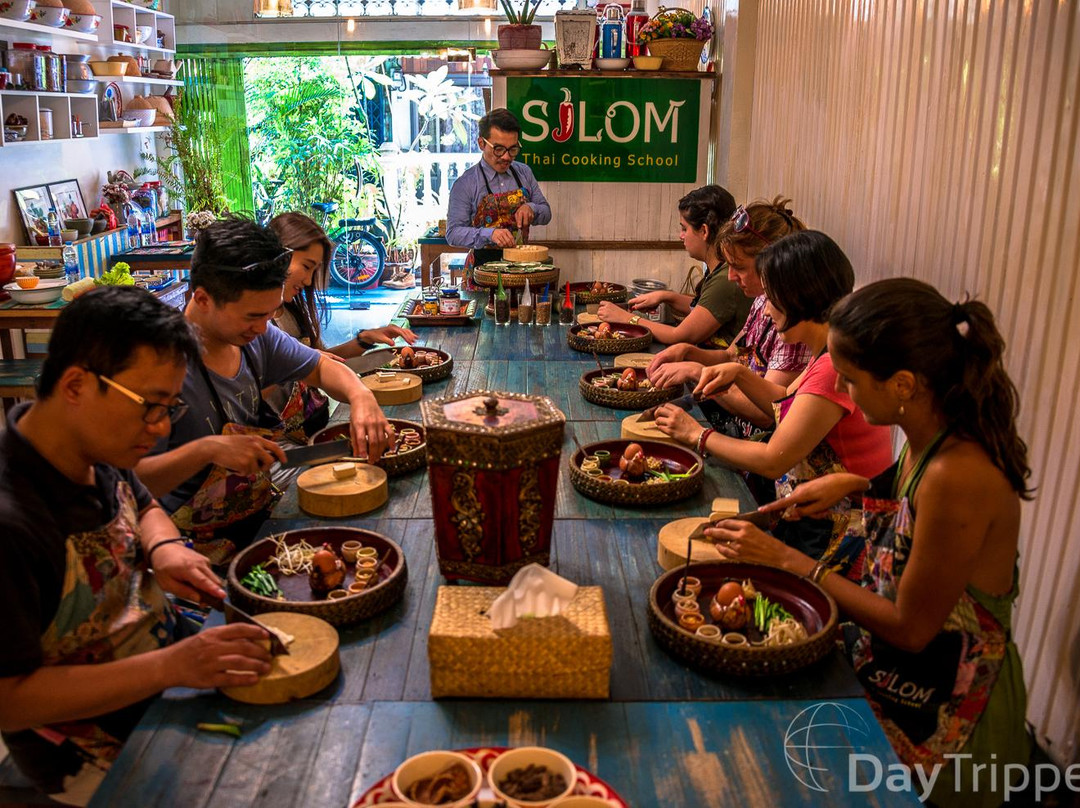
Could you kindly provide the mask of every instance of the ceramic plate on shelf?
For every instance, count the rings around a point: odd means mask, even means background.
[[[102,105],[107,105],[114,115],[112,120],[121,121],[123,116],[123,103],[122,96],[119,85],[115,82],[109,82],[104,88],[101,95]]]
[[[532,49],[515,49],[509,50],[493,50],[491,54],[500,69],[539,69],[545,67],[550,62],[552,51],[542,49],[538,50]]]
[[[621,70],[626,69],[629,65],[631,60],[627,58],[598,58],[593,61],[598,70]]]

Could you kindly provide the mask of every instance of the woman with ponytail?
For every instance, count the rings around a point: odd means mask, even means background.
[[[1019,655],[1011,636],[1011,607],[1016,598],[1020,504],[1032,496],[1026,446],[1016,431],[1018,394],[1003,365],[1004,342],[987,307],[976,300],[953,304],[927,284],[907,278],[873,283],[847,297],[831,312],[828,342],[839,382],[871,423],[898,425],[907,441],[897,464],[872,481],[850,473],[830,475],[800,485],[792,495],[765,507],[790,519],[819,515],[844,497],[861,495],[862,510],[849,521],[848,533],[866,543],[867,562],[860,587],[744,522],[727,521],[708,531],[729,558],[769,563],[817,580],[834,598],[851,621],[844,637],[853,665],[900,760],[929,774],[936,763],[942,765],[930,799],[936,805],[990,806],[1002,803],[1007,776],[990,777],[987,766],[1000,776],[1028,763],[1032,745],[1025,726],[1026,698]]]

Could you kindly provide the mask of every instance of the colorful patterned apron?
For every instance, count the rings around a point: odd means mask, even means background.
[[[941,630],[921,653],[902,652],[855,625],[845,625],[845,643],[858,677],[867,690],[870,703],[900,759],[907,765],[943,763],[945,754],[957,753],[966,745],[987,704],[1005,658],[1009,636],[1002,624],[966,588]],[[915,518],[911,503],[924,470],[948,434],[943,431],[932,441],[899,491],[894,480],[892,499],[863,498],[863,519],[853,520],[848,529],[867,545],[868,566],[861,585],[893,602],[911,551]],[[905,444],[896,469],[902,468],[908,449]]]
[[[282,491],[275,486],[268,469],[249,475],[240,474],[215,464],[193,496],[172,514],[172,519],[182,533],[191,539],[195,549],[216,565],[224,564],[232,558],[238,548],[249,544],[282,495]],[[254,435],[277,441],[284,437],[280,417],[260,398],[259,427],[241,425],[228,421],[222,402],[205,366],[200,361],[200,368],[223,426],[221,435]],[[241,348],[255,378],[257,389],[262,390],[262,385],[251,356]],[[277,421],[276,429],[268,427],[272,421]]]
[[[299,444],[307,444],[310,437],[328,424],[330,411],[328,398],[317,388],[312,387],[301,381],[296,381],[290,386],[288,397],[280,413],[281,428],[288,439]],[[312,348],[312,337],[309,333],[298,338],[299,343]],[[306,329],[306,322],[292,315],[298,329],[302,334]]]
[[[492,190],[485,172],[481,166],[481,171],[488,193],[479,200],[476,212],[472,220],[472,226],[497,229],[504,228],[516,233],[518,228],[514,217],[518,208],[530,201],[530,192],[525,189],[511,162],[509,170],[519,187],[513,191],[496,194]],[[501,257],[501,248],[474,248],[466,255],[464,274],[464,288],[470,290],[478,288],[472,283],[472,269],[476,266]],[[524,228],[522,237],[527,238],[528,229]]]
[[[134,494],[127,482],[120,482],[116,488],[117,514],[108,524],[94,531],[74,534],[67,538],[65,575],[56,615],[42,637],[43,666],[97,664],[125,658],[162,648],[171,642],[176,632],[176,617],[155,579],[140,567],[141,546],[139,541],[138,510]],[[107,770],[120,751],[123,743],[89,719],[35,728],[35,732],[46,740],[56,744],[68,741],[75,745],[90,763]]]

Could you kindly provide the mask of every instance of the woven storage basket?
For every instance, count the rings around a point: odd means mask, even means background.
[[[612,657],[612,641],[601,587],[580,586],[574,598],[558,616],[522,620],[512,628],[495,632],[485,612],[506,588],[441,586],[438,590],[428,641],[432,697],[529,698],[608,698]]]
[[[424,427],[420,423],[401,419],[387,419],[398,433],[404,428],[413,428],[421,435],[421,442],[416,448],[390,456],[383,455],[374,465],[384,469],[390,477],[400,476],[426,466],[427,452]],[[315,444],[350,437],[349,423],[341,423],[328,426],[313,435],[308,443]]]
[[[402,598],[407,580],[407,564],[401,547],[386,536],[370,531],[348,527],[318,527],[288,531],[284,534],[290,542],[305,540],[316,548],[327,542],[339,550],[344,541],[357,540],[366,546],[374,546],[379,552],[380,570],[390,567],[390,574],[362,592],[335,600],[279,600],[254,594],[239,582],[255,564],[265,563],[274,551],[274,542],[268,538],[253,544],[236,555],[230,565],[227,576],[227,588],[230,600],[240,608],[252,614],[267,612],[295,612],[319,617],[335,626],[349,625],[381,613]],[[289,584],[300,585],[299,576],[290,576],[298,580],[286,582],[282,576],[277,581],[284,591]],[[350,566],[347,571],[346,582],[351,571]]]
[[[453,358],[449,353],[435,348],[425,347],[421,349],[436,353],[445,358],[439,365],[405,369],[401,368],[394,368],[395,370],[402,371],[418,376],[426,384],[447,378],[451,375],[453,368]],[[360,375],[369,375],[378,369],[366,372]]]
[[[632,352],[643,352],[649,347],[653,339],[652,333],[646,329],[640,328],[646,333],[637,337],[628,337],[620,339],[588,339],[578,334],[583,328],[579,325],[571,328],[567,335],[568,347],[581,352],[611,355]]]
[[[672,388],[631,391],[622,391],[615,388],[595,386],[591,380],[598,375],[598,371],[589,371],[579,379],[579,389],[582,395],[587,401],[602,406],[627,410],[642,410],[665,403],[678,397],[682,390],[681,386]],[[620,368],[612,368],[609,373],[620,373]]]
[[[560,269],[556,267],[527,273],[502,270],[502,280],[504,288],[523,288],[527,279],[532,290],[542,290],[544,285],[550,284],[553,290],[558,285]],[[481,266],[473,269],[473,281],[479,286],[494,288],[498,286],[498,272],[485,270]]]
[[[648,46],[650,55],[663,57],[662,69],[670,71],[696,71],[702,51],[706,44],[703,40],[684,38],[661,38],[649,41]]]
[[[795,603],[812,612],[821,626],[808,639],[788,645],[764,647],[722,645],[701,638],[680,627],[668,612],[672,594],[686,568],[682,565],[666,573],[655,581],[650,591],[648,605],[649,626],[660,645],[680,660],[704,672],[748,676],[763,676],[790,673],[818,661],[833,649],[838,628],[838,610],[835,602],[821,587],[809,580],[777,568],[743,562],[708,562],[689,565],[689,574],[702,580],[704,593],[719,580],[750,580],[772,600],[792,599],[782,605],[797,616]]]
[[[571,292],[578,304],[584,305],[608,301],[618,303],[625,303],[629,298],[629,293],[626,287],[616,284],[609,284],[613,288],[609,291],[605,291],[596,293],[586,288],[575,289],[575,285],[571,283]],[[587,284],[584,286],[591,286],[591,284]]]
[[[161,96],[136,96],[127,104],[127,109],[154,109],[156,113],[153,126],[159,126],[171,125],[173,118],[173,110],[167,99]],[[128,67],[128,75],[132,75],[132,68]]]

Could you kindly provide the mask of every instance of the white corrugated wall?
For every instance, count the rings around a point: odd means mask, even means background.
[[[1009,343],[1008,367],[1022,394],[1021,428],[1030,448],[1039,497],[1024,510],[1020,600],[1014,632],[1024,658],[1032,724],[1043,746],[1062,764],[1080,759],[1080,598],[1076,583],[1080,569],[1080,429],[1076,415],[1080,391],[1080,308],[1076,296],[1080,267],[1080,4],[1075,0],[915,0],[727,0],[729,25],[741,12],[757,24],[747,181],[735,196],[791,196],[797,215],[835,237],[852,259],[861,283],[896,275],[921,277],[955,299],[968,292],[990,304]]]

